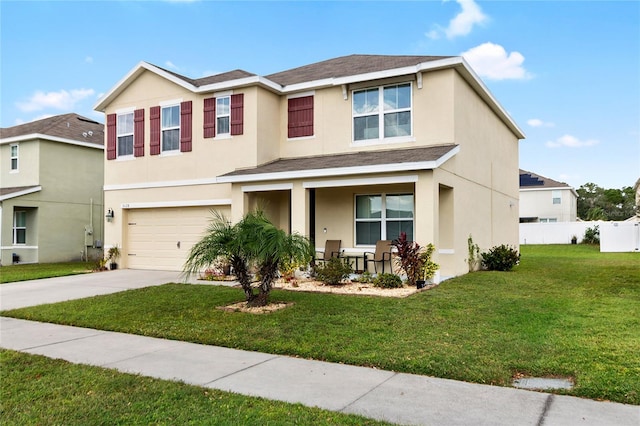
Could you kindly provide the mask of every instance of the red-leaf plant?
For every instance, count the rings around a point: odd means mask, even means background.
[[[398,258],[400,267],[403,270],[407,277],[408,284],[411,286],[415,286],[417,280],[421,277],[423,265],[422,248],[417,242],[407,240],[406,232],[401,232],[399,238],[393,241],[392,244],[396,249],[396,254]]]

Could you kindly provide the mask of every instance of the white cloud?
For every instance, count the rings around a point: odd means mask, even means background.
[[[488,79],[494,80],[517,79],[528,79],[533,77],[522,65],[525,59],[523,55],[518,52],[507,53],[503,46],[489,42],[487,42],[466,51],[461,54],[464,58],[479,75]]]
[[[550,122],[545,122],[539,119],[536,118],[527,120],[527,124],[532,127],[554,127],[555,125],[554,123]]]
[[[37,91],[25,102],[20,102],[16,103],[17,107],[24,112],[30,112],[39,111],[50,108],[60,110],[73,110],[76,104],[86,98],[94,95],[94,89],[73,89],[69,91],[65,90],[61,90],[57,92],[47,92]]]
[[[88,63],[93,63],[93,57],[91,56],[86,56],[85,58],[85,62]]]
[[[452,39],[456,37],[468,35],[472,30],[475,25],[484,23],[490,18],[484,14],[478,4],[473,0],[454,0],[460,5],[462,9],[455,17],[451,19],[447,28],[444,28],[439,25],[435,25],[435,28],[425,34],[425,36],[431,39],[439,39],[443,33],[447,38]]]
[[[550,148],[566,147],[573,148],[578,148],[592,146],[597,145],[600,141],[593,139],[581,140],[571,135],[565,135],[553,141],[546,142],[546,146]]]
[[[456,0],[458,4],[462,7],[462,11],[451,20],[449,24],[449,27],[444,30],[446,35],[450,39],[459,36],[463,36],[469,34],[473,28],[474,25],[484,23],[488,18],[481,10],[474,0]]]

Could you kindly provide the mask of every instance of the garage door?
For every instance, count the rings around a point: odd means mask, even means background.
[[[183,207],[179,208],[161,208],[128,210],[126,246],[123,253],[126,257],[127,267],[133,269],[149,269],[181,271],[192,246],[202,238],[212,217],[211,207]],[[229,213],[223,209],[223,213],[228,217]]]

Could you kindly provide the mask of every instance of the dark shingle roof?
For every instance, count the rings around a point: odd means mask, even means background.
[[[98,122],[74,113],[69,113],[39,120],[7,128],[0,128],[0,139],[36,134],[40,134],[83,142],[104,145],[104,125]]]
[[[520,169],[520,189],[545,188],[571,188],[571,186],[563,182],[556,181],[552,179],[524,170]]]
[[[253,168],[234,171],[221,176],[226,177],[302,171],[369,166],[434,161],[439,159],[457,146],[453,144],[415,148],[391,150],[371,151],[331,155],[304,157],[281,159]]]
[[[206,85],[235,80],[248,77],[257,75],[246,71],[239,69],[234,70],[197,79],[193,79],[155,65],[153,66],[164,71],[194,86],[198,87]]]
[[[283,71],[266,76],[266,78],[283,86],[329,78],[335,78],[361,74],[411,66],[426,62],[448,58],[450,56],[406,56],[384,55],[358,55],[356,54],[327,60]]]

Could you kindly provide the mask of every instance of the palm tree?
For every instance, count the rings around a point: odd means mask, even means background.
[[[187,276],[199,272],[212,264],[220,258],[224,259],[232,266],[236,278],[243,288],[247,302],[255,297],[251,285],[251,277],[249,273],[249,256],[244,247],[243,237],[240,233],[239,224],[234,225],[222,214],[216,211],[212,211],[213,217],[204,238],[195,244],[191,249],[183,270]]]
[[[256,262],[261,280],[258,295],[247,303],[251,306],[265,306],[268,302],[268,297],[274,281],[277,279],[279,270],[283,263],[307,264],[311,259],[313,254],[313,250],[309,240],[305,237],[295,233],[290,235],[278,228],[266,218],[265,213],[260,210],[247,214],[239,224],[241,234],[245,235],[245,249]]]
[[[298,234],[289,234],[278,228],[268,220],[264,212],[258,210],[246,214],[241,221],[233,225],[222,215],[216,211],[204,238],[193,246],[184,267],[185,274],[196,273],[209,266],[221,257],[227,260],[233,268],[237,279],[241,285],[245,294],[245,298],[249,306],[265,306],[268,302],[268,296],[280,268],[284,262],[292,262],[300,264],[308,263],[313,255],[313,249],[308,239]],[[254,294],[251,284],[251,277],[249,273],[249,265],[255,261],[261,280],[258,294]]]

